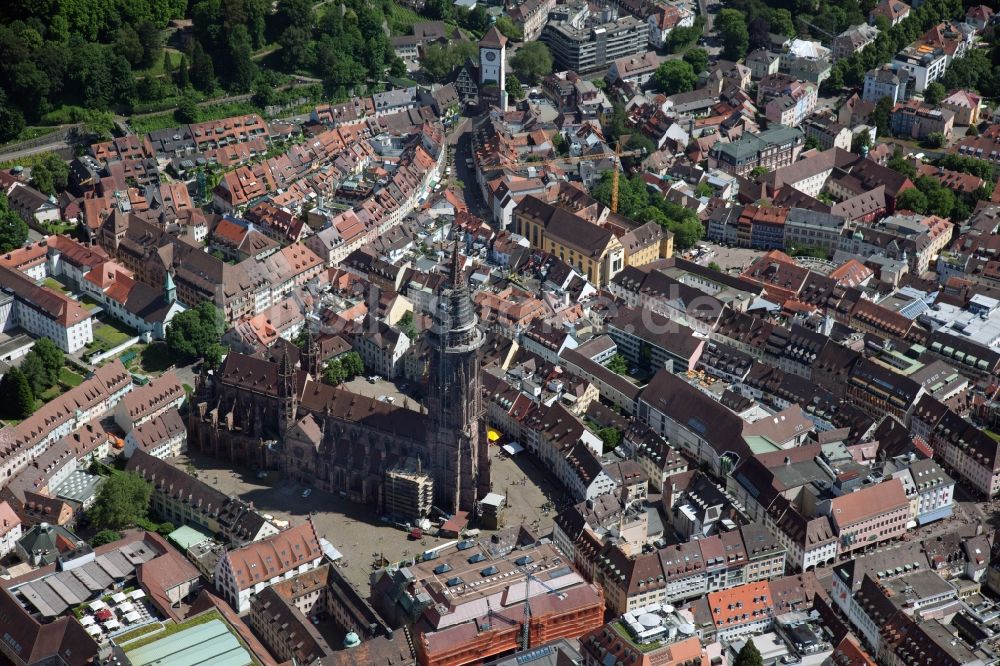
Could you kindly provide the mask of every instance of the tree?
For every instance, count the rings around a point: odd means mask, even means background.
[[[707,51],[701,48],[692,48],[684,53],[683,60],[691,65],[694,72],[698,74],[708,69],[709,59]]]
[[[568,145],[564,136],[558,131],[552,138],[553,148],[558,155],[563,156],[567,156],[569,151]]]
[[[661,64],[653,74],[654,83],[660,91],[667,95],[671,95],[693,90],[697,82],[697,76],[691,64],[684,60],[670,60]]]
[[[138,64],[143,68],[149,68],[159,59],[163,48],[163,34],[159,27],[150,20],[140,21],[136,28],[137,37],[142,49],[142,56]]]
[[[752,639],[748,639],[734,661],[734,666],[763,666],[763,662],[762,655],[756,647]]]
[[[932,132],[924,139],[923,144],[925,146],[933,149],[942,147],[946,141],[945,135],[941,132]]]
[[[28,379],[33,395],[39,396],[52,385],[48,381],[47,372],[44,363],[38,355],[29,352],[21,362],[20,369]]]
[[[186,55],[182,54],[177,68],[175,80],[177,87],[183,90],[190,85],[190,67]]]
[[[5,253],[13,249],[23,246],[28,237],[29,229],[26,223],[16,212],[10,209],[6,196],[0,191],[0,252]]]
[[[877,136],[889,135],[890,123],[890,115],[893,108],[893,104],[890,97],[883,97],[876,103],[875,107],[870,116],[872,124],[876,127]]]
[[[411,342],[416,340],[418,336],[418,332],[414,324],[414,319],[412,311],[406,311],[397,323],[397,327],[409,338]]]
[[[710,269],[718,272],[722,272],[722,269],[720,265],[716,262],[712,261],[713,262],[709,262],[708,267]]]
[[[228,78],[232,90],[240,92],[246,92],[250,91],[256,72],[256,66],[252,59],[252,46],[251,37],[247,28],[242,25],[238,25],[228,34],[228,63],[229,67]]]
[[[97,547],[120,540],[122,538],[122,534],[116,530],[105,529],[98,532],[91,538],[89,543],[93,547]]]
[[[510,64],[521,80],[534,84],[552,72],[553,62],[551,52],[543,42],[535,41],[522,45],[510,60]]]
[[[497,28],[499,32],[509,39],[516,41],[521,41],[523,38],[523,30],[517,25],[506,15],[500,15],[494,24]]]
[[[35,400],[28,379],[18,367],[11,367],[0,380],[0,415],[8,419],[25,419],[33,413]]]
[[[132,66],[139,66],[143,58],[143,48],[135,29],[128,25],[124,25],[119,30],[113,46],[116,52],[125,57]]]
[[[424,7],[426,13],[430,18],[446,21],[453,19],[454,4],[449,0],[427,0]]]
[[[679,222],[667,225],[669,230],[674,234],[675,245],[680,249],[686,249],[692,247],[703,237],[704,231],[704,227],[700,220],[692,212],[692,216]]]
[[[470,31],[480,35],[485,33],[489,27],[490,23],[489,18],[481,2],[477,3],[476,7],[467,12],[462,25]]]
[[[274,17],[274,21],[278,30],[282,31],[292,27],[311,29],[315,22],[312,0],[279,0]]]
[[[727,8],[720,11],[715,21],[715,26],[718,30],[724,44],[723,53],[725,58],[733,61],[737,61],[743,58],[748,50],[749,42],[749,36],[746,17],[743,13],[735,9]]]
[[[44,379],[47,387],[54,385],[58,380],[60,372],[64,364],[65,360],[63,351],[49,338],[43,336],[38,339],[32,349],[27,356],[37,356],[40,361],[45,374]]]
[[[211,92],[215,85],[215,76],[214,65],[212,59],[203,49],[200,42],[196,40],[193,47],[191,60],[190,79],[195,88],[203,92]]]
[[[167,329],[166,338],[167,348],[176,356],[187,360],[206,356],[210,351],[214,354],[219,351],[211,346],[218,345],[225,328],[223,314],[211,302],[203,302],[195,308],[187,310],[174,317]]]
[[[924,213],[927,209],[927,198],[925,194],[917,188],[904,190],[897,198],[896,205],[896,210],[910,210],[917,213]]]
[[[714,194],[714,190],[711,185],[707,182],[701,182],[696,186],[695,191],[696,195],[700,197],[712,197]]]
[[[612,450],[618,447],[621,441],[621,432],[613,427],[610,426],[598,429],[595,433],[603,442],[605,450]]]
[[[420,61],[421,68],[427,76],[433,80],[440,80],[445,78],[461,63],[456,61],[453,54],[453,50],[446,46],[435,43],[431,43],[423,50]]]
[[[871,137],[869,131],[861,131],[852,140],[851,152],[859,154],[867,154],[867,152],[871,146]]]
[[[36,189],[46,194],[53,195],[63,190],[68,186],[69,174],[69,166],[56,153],[46,153],[41,160],[32,167],[32,182]]]
[[[404,78],[407,74],[407,70],[405,62],[397,56],[394,56],[390,62],[388,71],[390,76],[394,78]]]
[[[342,363],[340,359],[335,359],[327,364],[323,371],[323,381],[331,385],[336,386],[347,380],[347,376]]]
[[[887,161],[886,166],[895,171],[906,176],[912,180],[916,178],[916,168],[913,163],[909,161],[900,155],[896,155]]]
[[[185,94],[178,103],[173,115],[175,120],[179,123],[184,124],[194,123],[198,121],[198,108],[197,103],[193,95],[189,94]]]
[[[138,475],[130,472],[117,473],[105,479],[98,490],[96,501],[90,512],[92,523],[99,529],[118,530],[134,526],[147,518],[152,486]]]
[[[204,364],[210,369],[218,369],[221,364],[223,358],[227,352],[227,348],[223,345],[219,343],[211,343],[205,351],[203,357]]]
[[[115,124],[114,115],[110,112],[106,111],[88,110],[83,115],[81,119],[82,125],[82,132],[96,141],[101,141],[110,139],[115,128]]]
[[[307,67],[312,62],[311,41],[311,29],[294,25],[286,29],[281,35],[278,41],[282,48],[280,52],[281,58],[286,70],[292,70]]]
[[[520,80],[513,73],[506,76],[505,89],[511,99],[518,100],[525,98],[525,91],[522,89]]]
[[[617,374],[623,375],[628,372],[628,363],[624,356],[620,354],[615,354],[609,361],[607,367],[608,369]]]
[[[12,105],[8,105],[5,94],[0,88],[0,142],[6,142],[14,139],[19,136],[24,129],[25,125],[24,115]]]
[[[343,367],[348,379],[352,379],[357,376],[362,375],[365,371],[363,360],[357,352],[351,351],[346,354],[340,359]]]
[[[679,53],[695,44],[702,35],[704,30],[706,20],[704,16],[700,15],[695,20],[694,25],[689,27],[683,26],[679,26],[671,30],[665,39],[664,46],[669,53]]]
[[[924,99],[927,104],[932,105],[936,105],[945,97],[947,91],[942,83],[935,81],[926,86],[924,93]]]

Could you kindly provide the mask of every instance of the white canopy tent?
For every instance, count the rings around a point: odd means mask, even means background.
[[[513,456],[524,451],[524,447],[516,442],[511,442],[502,446],[502,449],[508,454]]]

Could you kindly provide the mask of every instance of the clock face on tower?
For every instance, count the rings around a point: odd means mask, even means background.
[[[486,60],[491,62],[495,60],[497,56],[495,52],[491,51],[486,51],[485,56]]]

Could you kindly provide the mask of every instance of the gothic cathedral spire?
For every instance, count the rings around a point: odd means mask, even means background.
[[[297,409],[297,401],[295,393],[295,378],[294,369],[286,346],[277,370],[278,374],[279,416],[279,433],[282,437],[291,427],[294,423]]]
[[[480,429],[484,409],[481,392],[479,351],[485,341],[461,268],[460,246],[457,237],[452,257],[451,280],[439,293],[428,338],[432,350],[428,402],[429,425],[428,448],[434,478],[436,506],[449,513],[461,510],[473,512],[477,499],[490,489],[488,453]]]

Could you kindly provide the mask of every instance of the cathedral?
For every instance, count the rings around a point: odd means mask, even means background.
[[[275,361],[230,352],[217,372],[199,377],[189,413],[189,447],[239,464],[283,472],[288,478],[327,492],[344,494],[353,501],[385,508],[386,475],[390,470],[421,468],[433,478],[434,506],[451,515],[460,510],[474,513],[477,501],[491,490],[488,444],[483,428],[484,411],[480,370],[480,349],[485,340],[468,289],[462,278],[455,249],[450,282],[439,292],[428,337],[433,352],[430,364],[426,414],[380,401],[323,383],[315,341],[309,333],[296,365],[286,351]]]

